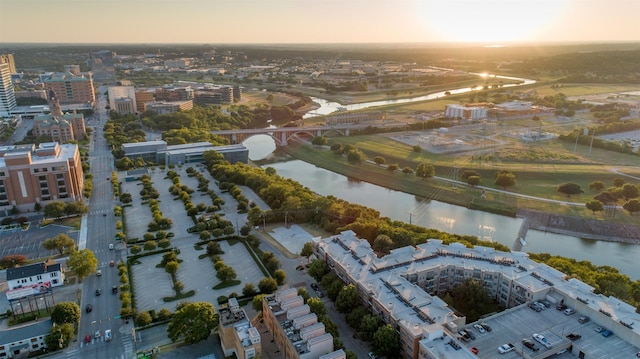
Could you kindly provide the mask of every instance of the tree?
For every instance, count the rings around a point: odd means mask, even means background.
[[[177,310],[173,316],[167,327],[168,337],[174,342],[183,337],[186,344],[193,344],[207,339],[216,325],[215,309],[210,303],[204,302],[187,303]]]
[[[467,178],[466,182],[470,185],[475,187],[481,183],[481,177],[477,176],[471,176]]]
[[[43,211],[45,217],[52,218],[59,218],[64,215],[66,206],[64,202],[60,201],[53,201],[44,206],[44,210]]]
[[[624,178],[623,178],[618,177],[613,179],[613,183],[614,187],[622,187],[626,182]]]
[[[636,199],[632,199],[623,204],[623,208],[629,212],[631,214],[635,213],[640,211],[640,200]]]
[[[306,303],[309,307],[311,312],[315,313],[318,317],[327,313],[326,307],[325,306],[321,299],[317,297],[313,297],[308,299]]]
[[[85,249],[78,251],[73,252],[69,257],[67,261],[67,266],[71,268],[79,278],[81,280],[96,271],[98,262],[94,254],[91,250],[85,248]]]
[[[587,201],[585,205],[587,209],[591,210],[593,213],[594,214],[599,211],[603,211],[603,209],[604,207],[602,202],[597,200],[589,200],[591,201]]]
[[[164,267],[166,272],[172,275],[176,273],[179,268],[179,263],[176,261],[171,261],[167,263],[166,263]]]
[[[54,237],[47,239],[42,242],[43,247],[48,250],[57,250],[61,256],[65,251],[65,250],[69,251],[73,251],[75,248],[75,241],[65,234],[61,233]]]
[[[278,284],[276,280],[272,278],[266,277],[262,279],[258,282],[258,287],[261,293],[266,294],[270,294],[277,290]]]
[[[329,273],[329,270],[327,266],[325,261],[319,259],[315,259],[309,266],[307,273],[318,282],[321,281],[322,277],[328,273]]]
[[[278,259],[275,257],[273,253],[269,252],[264,252],[262,259],[264,265],[267,269],[268,271],[272,273],[279,268],[280,264]]]
[[[617,198],[615,194],[614,194],[609,191],[606,191],[594,196],[594,199],[606,204],[609,204],[617,202]]]
[[[408,167],[404,167],[402,171],[405,175],[411,174],[415,172],[414,171],[412,168]]]
[[[206,241],[210,239],[211,237],[211,233],[209,231],[205,230],[201,232],[200,231],[199,237],[201,241]]]
[[[638,187],[632,184],[624,184],[623,186],[622,193],[625,199],[630,199],[639,197],[640,195]]]
[[[371,341],[374,335],[380,326],[384,324],[381,318],[376,315],[373,315],[369,313],[361,318],[360,327],[360,333],[364,341]]]
[[[345,286],[341,289],[335,302],[336,308],[342,313],[347,313],[354,309],[358,302],[358,295],[355,286],[352,284],[348,284],[350,285]]]
[[[224,254],[224,250],[223,252],[219,243],[215,241],[211,241],[207,243],[207,247],[206,250],[208,255],[210,256]]]
[[[581,188],[580,185],[572,182],[562,184],[558,185],[557,190],[557,192],[565,194],[569,197],[576,194],[580,194],[584,192]]]
[[[283,285],[286,279],[286,274],[284,270],[280,269],[279,269],[275,271],[273,276],[276,281],[277,281],[278,285]]]
[[[327,138],[323,136],[317,136],[312,139],[312,144],[315,146],[323,146],[327,144],[328,144],[328,138]]]
[[[13,268],[16,266],[20,266],[26,263],[27,259],[25,255],[8,255],[1,258],[0,259],[0,268]]]
[[[258,312],[262,311],[262,300],[265,295],[263,294],[258,294],[253,297],[252,303],[252,307],[254,310],[254,311]]]
[[[357,305],[353,310],[346,314],[345,319],[348,325],[352,327],[355,331],[360,331],[360,325],[363,317],[369,313],[365,307],[361,305]]]
[[[594,181],[589,184],[589,189],[593,191],[600,191],[604,189],[605,187],[604,183],[601,181]]]
[[[386,164],[386,161],[384,157],[380,156],[376,156],[375,158],[374,156],[374,161],[377,165],[381,165]]]
[[[146,241],[143,247],[145,250],[150,251],[155,250],[157,246],[156,241],[154,240],[148,240],[150,241]]]
[[[372,249],[384,255],[389,253],[390,249],[394,248],[393,247],[393,242],[391,238],[387,235],[383,234],[379,234],[375,239],[372,246]]]
[[[416,176],[424,179],[431,178],[435,176],[435,170],[434,166],[426,163],[420,163],[416,168]]]
[[[397,357],[400,350],[400,338],[398,333],[388,324],[386,324],[378,329],[373,336],[372,346],[373,352],[379,355],[387,357]]]
[[[347,152],[347,160],[351,163],[356,164],[361,162],[365,160],[366,158],[365,154],[361,151],[358,149],[352,149],[351,151]]]
[[[170,310],[166,308],[162,308],[158,313],[157,317],[159,321],[162,321],[170,319],[171,315],[172,315]]]
[[[511,172],[506,170],[502,170],[497,173],[495,179],[495,185],[502,187],[504,190],[505,188],[514,186],[516,182],[515,177],[515,175]]]
[[[224,282],[235,279],[237,275],[235,271],[232,267],[228,266],[225,265],[224,267],[217,271],[216,276],[220,281]]]
[[[386,169],[391,173],[393,173],[399,169],[399,165],[396,163],[392,164],[388,164]]]
[[[471,321],[477,321],[484,312],[486,305],[490,302],[487,290],[482,285],[479,281],[471,279],[466,279],[453,290],[451,294],[453,298],[454,307],[466,315],[467,318]]]
[[[140,327],[144,327],[152,323],[152,318],[148,311],[144,311],[139,313],[138,314],[135,319],[135,322],[136,326]]]
[[[246,283],[242,291],[243,296],[246,297],[250,297],[255,295],[256,293],[256,289],[254,284],[252,283]]]
[[[68,323],[57,325],[52,326],[44,341],[46,346],[49,350],[53,351],[67,347],[74,336],[74,329],[72,325]]]
[[[313,253],[313,247],[312,242],[306,242],[303,246],[302,251],[301,249],[300,255],[306,257],[309,264],[309,259],[310,257]]]
[[[59,324],[69,323],[75,325],[79,322],[80,316],[80,308],[76,303],[72,302],[62,302],[55,305],[51,313],[51,318],[54,323]]]

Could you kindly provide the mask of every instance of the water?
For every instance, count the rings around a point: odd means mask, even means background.
[[[267,165],[275,169],[279,175],[295,180],[320,195],[331,195],[378,210],[384,216],[389,218],[451,233],[474,235],[482,239],[501,243],[511,248],[517,235],[522,219],[512,218],[465,208],[436,201],[425,201],[408,194],[388,189],[368,183],[354,180],[298,160]],[[640,279],[640,266],[637,261],[640,256],[640,245],[591,240],[533,230],[529,230],[523,251],[535,253],[549,253],[579,260],[587,260],[597,265],[607,265],[616,268],[633,279]]]
[[[464,87],[466,88],[453,89],[416,97],[400,99],[375,101],[371,102],[344,105],[339,103],[320,98],[310,97],[314,102],[320,105],[320,107],[312,112],[305,114],[302,118],[308,118],[320,115],[326,115],[342,109],[350,111],[386,105],[416,102],[436,99],[447,96],[444,92],[447,92],[452,95],[474,91],[479,91],[481,87],[472,88],[470,87]],[[526,85],[535,83],[537,81],[528,79],[503,76],[499,76],[482,74],[475,74],[482,77],[493,77],[521,81],[520,83],[510,84],[506,84],[501,87],[510,87]]]

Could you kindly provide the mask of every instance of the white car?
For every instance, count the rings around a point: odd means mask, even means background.
[[[99,268],[96,273],[97,276],[101,276],[102,274],[102,272]]]
[[[535,332],[532,336],[534,339],[546,347],[549,348],[552,346],[549,342],[547,338],[540,334],[536,333]]]
[[[104,333],[105,341],[111,341],[112,339],[112,332],[109,328],[107,331],[106,329]]]
[[[114,246],[111,242],[109,245],[109,249],[112,250],[114,249]]]
[[[479,324],[474,324],[473,327],[481,333],[485,333],[487,331]]]
[[[516,348],[515,347],[513,344],[509,343],[505,344],[504,344],[498,348],[498,352],[501,354],[504,354],[512,351]]]

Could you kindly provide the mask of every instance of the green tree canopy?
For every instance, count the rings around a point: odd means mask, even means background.
[[[321,299],[317,297],[312,297],[308,299],[306,303],[309,307],[311,312],[315,313],[318,317],[327,313],[326,307],[325,306]]]
[[[466,279],[461,284],[454,288],[451,294],[453,298],[454,307],[465,315],[470,322],[476,321],[481,315],[485,314],[486,306],[491,302],[487,291],[480,282],[470,279]]]
[[[75,325],[77,324],[80,318],[80,310],[77,304],[73,302],[62,302],[55,305],[51,313],[51,318],[54,323],[59,324],[69,323]]]
[[[173,316],[167,327],[168,336],[174,343],[180,339],[183,338],[186,344],[193,344],[207,339],[216,325],[215,309],[210,303],[204,302],[187,303],[176,311]]]
[[[356,288],[352,284],[346,285],[348,286],[343,286],[338,295],[335,302],[336,308],[339,312],[343,313],[347,313],[351,311],[354,307],[358,305],[358,296]]]
[[[279,269],[275,271],[273,276],[276,280],[278,284],[279,285],[285,284],[284,283],[286,279],[286,273],[284,270],[280,269]]]
[[[136,326],[140,327],[144,327],[152,323],[152,318],[148,311],[144,311],[142,312],[141,312],[136,315],[135,322]]]
[[[626,210],[631,214],[632,214],[636,212],[640,212],[640,200],[636,199],[632,199],[623,204],[623,208]]]
[[[381,165],[386,164],[386,159],[384,157],[380,156],[376,156],[374,157],[374,161],[377,165]]]
[[[258,288],[259,288],[261,293],[266,294],[270,294],[277,290],[278,285],[277,281],[273,278],[264,277],[266,278],[261,279],[258,284]]]
[[[330,272],[327,266],[325,261],[318,259],[317,259],[310,263],[307,273],[318,282],[320,282],[323,276]]]
[[[62,217],[65,213],[65,208],[66,206],[64,202],[60,201],[53,201],[44,206],[43,212],[45,217],[52,218],[58,218]]]
[[[565,194],[568,196],[579,194],[583,193],[584,192],[581,188],[579,184],[571,182],[567,182],[569,183],[565,183],[558,185],[557,190],[557,192]]]
[[[74,330],[73,326],[69,323],[63,323],[65,324],[56,325],[52,326],[44,341],[48,349],[52,351],[59,349],[66,348],[69,344],[74,336]]]
[[[497,173],[495,179],[495,185],[502,187],[504,190],[505,188],[514,186],[516,182],[516,178],[514,174],[511,172],[506,170],[502,170]]]
[[[388,323],[378,329],[373,336],[372,347],[374,353],[391,358],[398,357],[398,352],[399,354],[401,348],[400,343],[400,336]]]
[[[591,210],[594,214],[599,211],[603,211],[604,207],[602,202],[597,200],[589,200],[591,201],[587,201],[585,205],[587,209]]]
[[[601,181],[594,181],[589,184],[589,189],[593,191],[600,191],[604,189],[605,188],[605,184]]]
[[[379,234],[375,239],[372,246],[372,249],[384,255],[388,254],[389,252],[393,247],[393,242],[391,238],[387,235],[385,234]]]
[[[72,253],[67,261],[67,266],[69,266],[81,280],[96,271],[98,263],[98,261],[92,251],[86,248],[79,251],[76,251]]]
[[[57,250],[61,256],[65,251],[72,252],[75,248],[75,241],[66,234],[62,233],[55,236],[56,237],[49,238],[43,241],[41,245],[48,250]]]
[[[640,192],[639,188],[635,185],[626,183],[628,184],[623,185],[622,193],[625,199],[629,199],[636,198],[640,196]]]
[[[434,166],[427,163],[420,163],[416,168],[416,176],[424,179],[431,178],[435,176],[435,170]]]
[[[306,257],[309,263],[309,259],[310,257],[313,253],[313,247],[312,242],[306,242],[301,250],[300,255]]]

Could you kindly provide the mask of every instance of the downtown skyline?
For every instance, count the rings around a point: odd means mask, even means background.
[[[70,43],[89,44],[112,43],[149,44],[154,43],[249,44],[272,43],[458,43],[496,44],[560,42],[640,42],[640,0],[528,0],[450,0],[446,1],[430,0],[325,0],[240,0],[230,1],[186,0],[182,1],[164,0],[0,0],[0,43]]]

